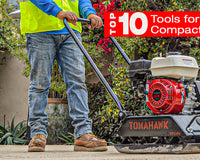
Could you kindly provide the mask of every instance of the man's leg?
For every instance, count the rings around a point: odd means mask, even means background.
[[[48,89],[49,91],[51,77],[53,61],[54,61],[56,53],[56,49],[53,38],[49,35],[44,33],[35,33],[33,34],[27,34],[27,44],[28,56],[31,66],[30,84],[29,93],[29,113],[28,124],[30,127],[32,140],[29,145],[29,151],[43,151],[46,141],[47,134],[46,129],[48,125],[47,119],[47,115],[45,112],[47,104],[48,96]],[[43,149],[39,150],[37,149],[37,145],[40,147],[37,143],[37,142],[42,145]],[[40,141],[41,138],[41,143]]]
[[[85,67],[83,57],[83,55],[79,49],[70,35],[66,35],[61,44],[60,45],[60,51],[58,55],[58,60],[57,58],[58,63],[61,68],[63,78],[66,84],[68,101],[69,105],[69,114],[72,119],[72,124],[75,128],[75,139],[86,133],[92,133],[91,125],[92,121],[88,116],[89,111],[88,104],[88,96],[87,89],[85,83]],[[80,39],[80,35],[78,33],[79,37]]]
[[[75,138],[75,147],[77,142],[77,144],[79,144],[85,148],[82,149],[84,150],[107,150],[106,145],[107,145],[105,141],[99,139],[93,135],[88,133],[92,133],[92,121],[88,116],[89,111],[88,104],[88,96],[87,89],[85,83],[85,66],[82,52],[80,50],[70,35],[66,35],[63,41],[60,45],[60,52],[59,52],[57,61],[61,68],[62,73],[64,81],[65,81],[67,89],[67,93],[69,105],[69,114],[72,119],[72,124],[75,128],[74,132]],[[81,41],[81,37],[80,33],[75,33],[78,37]],[[82,140],[83,138],[84,142]],[[95,142],[92,141],[94,140]]]

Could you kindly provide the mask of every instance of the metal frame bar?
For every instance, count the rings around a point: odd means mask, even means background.
[[[116,47],[125,60],[128,64],[129,65],[130,65],[131,61],[127,55],[121,47],[114,37],[109,37],[110,39]]]
[[[130,65],[130,61],[131,62],[129,58],[122,48],[121,47],[114,37],[109,37],[110,39],[116,47],[125,60],[128,64],[129,65]],[[78,18],[78,22],[85,23],[91,24],[90,23],[92,22],[88,19]],[[101,26],[104,27],[104,26],[105,25]]]

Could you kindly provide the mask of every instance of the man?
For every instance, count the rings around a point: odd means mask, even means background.
[[[47,118],[45,111],[47,104],[48,92],[50,84],[53,63],[56,59],[60,67],[62,75],[66,85],[67,94],[69,106],[69,114],[73,120],[72,124],[74,127],[75,144],[74,149],[76,151],[103,151],[107,150],[107,142],[96,137],[92,132],[91,124],[92,122],[88,115],[89,111],[87,101],[88,98],[87,91],[85,84],[85,70],[83,56],[80,50],[76,45],[74,41],[65,27],[62,20],[66,17],[72,28],[81,41],[81,37],[80,33],[82,28],[80,23],[77,20],[79,16],[79,12],[83,17],[91,20],[91,26],[98,28],[103,25],[101,18],[96,15],[96,12],[92,6],[90,0],[29,0],[23,0],[20,2],[21,20],[21,30],[22,34],[26,34],[27,40],[28,57],[31,65],[30,85],[29,92],[29,115],[28,124],[31,129],[31,136],[32,138],[29,144],[28,151],[44,151],[45,147],[47,134],[46,129],[48,125]]]

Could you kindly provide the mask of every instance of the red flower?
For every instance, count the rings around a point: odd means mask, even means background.
[[[107,11],[115,11],[121,8],[121,4],[124,3],[124,0],[122,0],[120,3],[120,0],[114,1],[110,1],[110,2],[106,7],[104,3],[105,1],[106,0],[101,0],[93,1],[94,0],[90,1],[92,2],[94,8],[97,12],[97,15],[103,18],[101,19],[104,19],[104,13]],[[97,45],[98,51],[99,49],[99,47],[104,50],[104,53],[107,54],[112,51],[111,50],[110,46],[112,43],[112,41],[108,38],[100,37],[99,36],[100,40]]]
[[[98,4],[93,4],[93,7],[96,11],[98,7]]]

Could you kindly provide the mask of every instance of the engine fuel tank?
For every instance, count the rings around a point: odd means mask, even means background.
[[[179,55],[170,55],[166,57],[157,57],[152,59],[151,67],[150,69],[152,73],[153,76],[163,76],[168,77],[175,78],[179,79],[183,77],[187,80],[194,78],[196,78],[198,73],[199,68],[195,58],[189,56]]]

